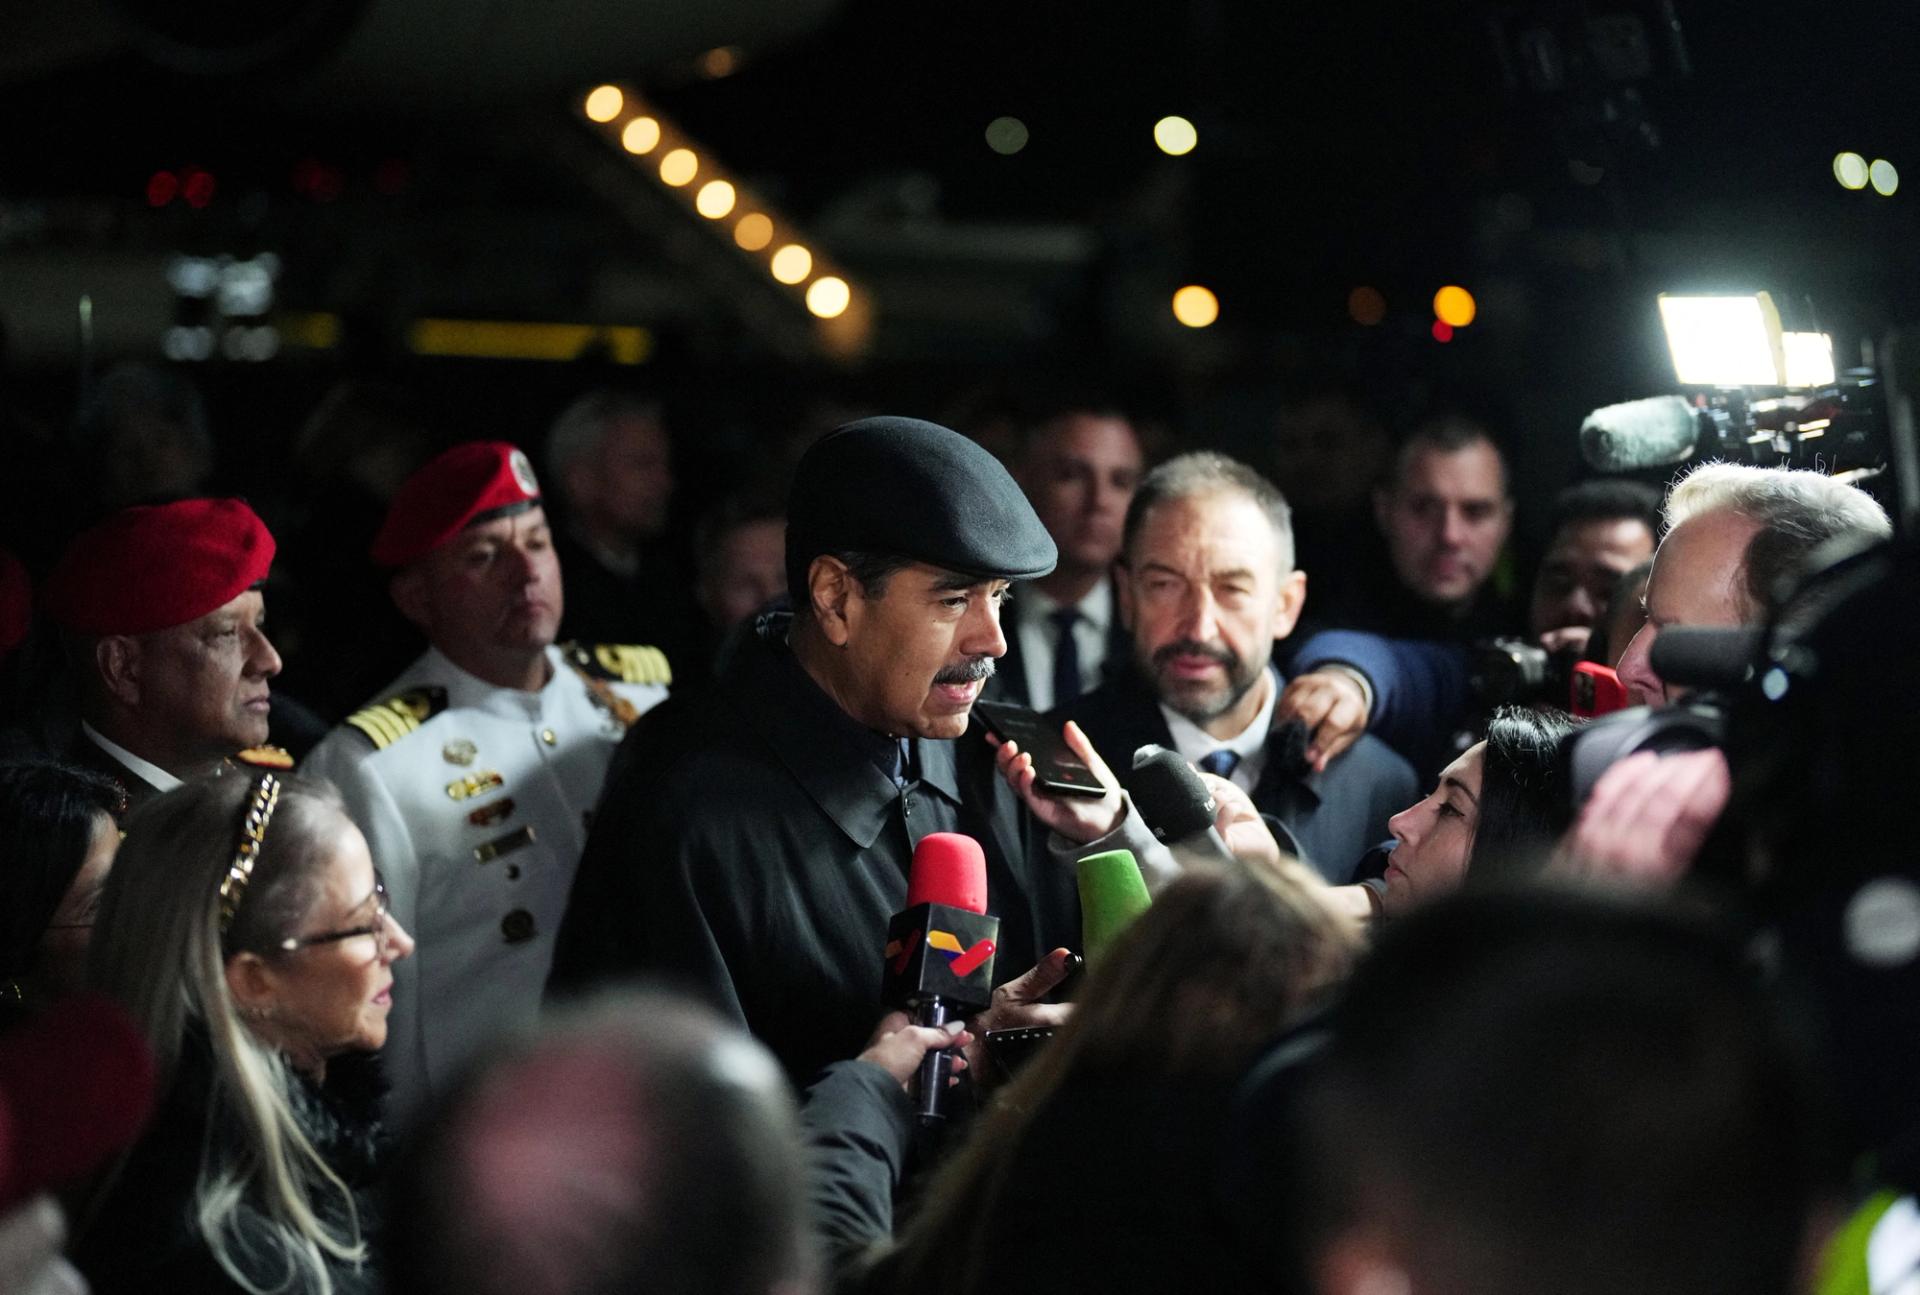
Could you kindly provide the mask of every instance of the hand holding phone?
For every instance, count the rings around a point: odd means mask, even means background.
[[[1051,793],[1072,796],[1103,797],[1109,791],[1089,766],[1068,748],[1058,726],[1052,725],[1031,709],[1008,702],[978,701],[972,709],[990,733],[1002,742],[1011,742],[1032,757],[1039,787]]]

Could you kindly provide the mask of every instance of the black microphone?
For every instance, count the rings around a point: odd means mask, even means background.
[[[1692,457],[1699,439],[1700,427],[1697,413],[1685,397],[1671,395],[1636,400],[1599,408],[1588,415],[1580,431],[1581,450],[1588,464],[1598,472],[1609,473],[1665,466],[1682,462]]]
[[[1237,861],[1216,827],[1218,803],[1195,768],[1176,752],[1155,744],[1138,747],[1125,782],[1126,789],[1152,833],[1169,847],[1183,867],[1193,862],[1234,865]]]
[[[1662,629],[1654,638],[1649,654],[1650,666],[1664,683],[1696,687],[1737,687],[1750,680],[1764,631],[1755,627],[1673,627]]]
[[[986,915],[986,865],[981,845],[973,838],[957,833],[930,833],[917,844],[912,858],[906,908],[891,919],[884,959],[882,998],[888,1007],[907,1010],[919,1026],[936,1027],[985,1009],[991,1001],[999,919]],[[923,1126],[941,1125],[947,1118],[946,1096],[953,1063],[951,1049],[929,1051],[921,1063],[914,1094],[916,1116]]]

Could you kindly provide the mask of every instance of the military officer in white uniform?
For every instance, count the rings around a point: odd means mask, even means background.
[[[431,648],[366,707],[352,715],[317,747],[302,770],[338,784],[387,884],[393,913],[419,940],[416,956],[399,964],[385,1062],[393,1086],[389,1122],[402,1127],[492,1039],[535,1015],[591,814],[615,749],[634,718],[665,697],[670,675],[664,655],[649,647],[552,643],[563,610],[560,571],[535,479],[525,456],[510,444],[489,442],[458,445],[424,466],[401,487],[373,549],[374,561],[395,570],[391,588],[397,606],[427,635]]]

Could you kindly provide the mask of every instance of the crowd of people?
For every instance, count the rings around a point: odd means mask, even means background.
[[[328,449],[367,521],[364,562],[277,527],[248,501],[196,493],[207,446],[171,405],[128,389],[152,478],[119,480],[64,543],[5,560],[6,750],[0,785],[0,1290],[94,1291],[707,1292],[1208,1288],[1310,1293],[1897,1290],[1920,1275],[1920,1125],[1911,1116],[1920,890],[1909,864],[1881,862],[1906,769],[1897,667],[1915,644],[1912,575],[1883,505],[1857,484],[1791,468],[1714,462],[1677,473],[1669,489],[1601,477],[1517,501],[1496,433],[1452,411],[1413,420],[1364,473],[1240,459],[1157,443],[1116,404],[1082,397],[1034,404],[996,444],[915,417],[862,416],[810,441],[773,480],[742,480],[676,534],[674,449],[659,405],[620,391],[584,394],[540,437],[435,446],[361,418],[355,450]],[[81,990],[117,1003],[153,1072],[152,1112],[138,1131],[59,1177],[11,1191],[26,1101],[7,1087],[9,1041],[73,1016]],[[1713,740],[1584,767],[1572,753],[1600,729],[1573,691],[1492,699],[1475,663],[1494,639],[1579,661],[1646,708],[1704,701],[1654,645],[1673,630],[1764,628],[1763,678],[1712,695]],[[986,1010],[952,1022],[885,1012],[879,992],[888,922],[907,906],[918,846],[938,832],[979,843],[998,985]],[[1194,766],[1214,827],[1204,848],[1172,839],[1126,786],[1136,755],[1159,746]],[[1151,901],[1108,948],[1086,950],[1081,862],[1125,851]],[[983,698],[1030,707],[1098,786],[1072,795],[974,713]],[[952,1053],[949,1120],[917,1120],[913,1090],[931,1053]],[[372,609],[333,663],[309,629],[321,607]],[[1536,559],[1514,553],[1516,509],[1540,505],[1550,524]],[[1802,797],[1850,826],[1820,831],[1782,805]],[[57,1085],[75,1056],[56,1049],[29,1062]]]

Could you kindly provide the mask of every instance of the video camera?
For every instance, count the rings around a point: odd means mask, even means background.
[[[1836,372],[1832,339],[1827,333],[1786,331],[1768,292],[1739,296],[1686,296],[1661,293],[1658,303],[1678,385],[1697,389],[1693,393],[1650,397],[1595,409],[1584,422],[1580,433],[1582,456],[1597,473],[1618,473],[1665,468],[1692,461],[1716,460],[1815,470],[1860,484],[1882,473],[1889,462],[1890,432],[1887,403],[1878,375],[1868,367]]]
[[[1576,651],[1551,652],[1524,639],[1505,637],[1472,644],[1468,650],[1468,680],[1476,708],[1486,712],[1503,705],[1552,704],[1587,719],[1623,709],[1630,703],[1627,691],[1611,667],[1582,659]]]

